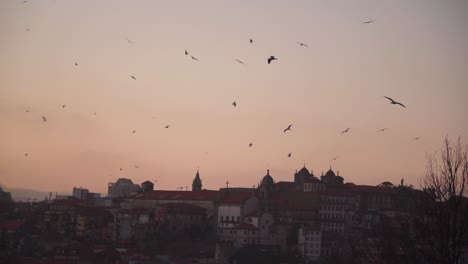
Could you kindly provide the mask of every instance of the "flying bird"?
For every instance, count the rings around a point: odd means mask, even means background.
[[[42,118],[43,122],[46,122],[47,120],[47,119],[44,115]]]
[[[25,153],[24,156],[28,156],[28,153]]]
[[[307,44],[299,42],[296,43],[301,46],[309,47]]]
[[[250,142],[249,147],[252,147],[253,145],[253,143],[251,143]]]
[[[237,106],[237,105],[236,101],[235,101],[231,104],[235,107]]]
[[[386,130],[388,130],[388,128],[383,128],[378,130],[378,131],[382,132]]]
[[[418,140],[422,138],[423,137],[418,137],[414,138],[414,140]]]
[[[345,129],[345,130],[340,133],[343,134],[349,131],[351,129],[349,128]]]
[[[92,113],[95,115],[96,115],[96,112]]]
[[[65,108],[66,107],[65,103],[63,106],[62,104],[62,108]]]
[[[191,57],[192,59],[198,61],[198,59],[196,57],[192,56]]]
[[[250,39],[250,43],[253,43],[253,39]]]
[[[186,51],[188,50],[185,50],[185,55],[186,55],[190,54]]]
[[[75,62],[75,66],[78,66],[78,64],[79,63]]]
[[[140,168],[140,166],[136,165],[133,166],[136,168]]]
[[[367,21],[363,22],[363,24],[369,24],[375,22],[372,20]]]
[[[29,1],[23,1],[23,4],[27,3]]]
[[[284,130],[283,132],[285,133],[286,131],[291,130],[292,124],[290,125],[285,129]]]
[[[29,109],[25,111],[28,113],[31,111]]]
[[[288,157],[291,157],[292,154],[290,153],[289,152]]]
[[[131,78],[135,80],[137,79],[132,75],[131,74]]]
[[[121,169],[120,167],[120,171],[123,171],[122,167]]]
[[[28,29],[27,27],[26,31],[30,31],[29,27]]]
[[[245,63],[238,59],[234,59],[241,64],[245,64]]]
[[[128,43],[129,43],[133,45],[135,44],[131,41],[132,40],[127,39]]]
[[[270,64],[273,60],[277,60],[279,59],[273,56],[270,56],[267,60],[268,64]]]
[[[396,105],[400,105],[405,108],[406,108],[406,106],[399,102],[395,101],[391,98],[386,96],[383,97],[391,101],[390,102],[390,103]]]
[[[134,134],[136,131],[137,130],[133,130],[132,134]]]
[[[169,125],[168,125],[166,126],[165,127],[165,128],[169,128]]]
[[[337,159],[338,157],[339,159],[339,156],[335,156],[332,160],[331,158],[331,161],[336,161]]]

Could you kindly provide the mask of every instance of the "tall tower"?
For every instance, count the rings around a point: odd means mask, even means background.
[[[267,170],[267,175],[264,176],[258,188],[260,201],[264,210],[269,210],[271,206],[271,202],[272,194],[274,186],[274,181],[272,177],[269,173],[269,170]]]
[[[201,191],[202,189],[202,182],[199,175],[199,171],[197,169],[197,172],[192,184],[192,191]]]

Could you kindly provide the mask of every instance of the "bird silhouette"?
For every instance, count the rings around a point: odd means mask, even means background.
[[[79,63],[75,62],[75,66],[78,66],[78,64]]]
[[[166,126],[165,127],[165,128],[169,128],[169,125],[168,125]]]
[[[31,111],[29,109],[25,111],[28,113]]]
[[[253,43],[253,39],[250,39],[250,43]]]
[[[47,120],[47,119],[44,115],[42,118],[43,122],[46,122]]]
[[[332,160],[331,158],[331,161],[336,161],[337,159],[338,157],[339,159],[339,156],[335,156]]]
[[[369,24],[375,22],[372,20],[367,21],[363,22],[363,24]]]
[[[293,124],[289,125],[286,129],[285,128],[283,132],[285,133],[286,131],[291,130],[291,128]]]
[[[279,59],[273,56],[270,56],[267,60],[268,64],[270,64],[273,60],[277,60]]]
[[[120,171],[123,171],[122,167],[121,169],[120,167]]]
[[[140,166],[136,165],[133,166],[136,168],[140,168]]]
[[[136,130],[134,130],[133,129],[132,134],[136,133]]]
[[[186,49],[185,51],[185,55],[189,55],[188,51]]]
[[[296,43],[301,46],[309,47],[307,44],[299,42]]]
[[[235,101],[231,104],[235,107],[237,106],[237,105],[236,101]]]
[[[234,59],[241,64],[245,64],[245,63],[238,59]]]
[[[343,134],[349,131],[351,129],[349,128],[345,129],[345,130],[340,133]]]
[[[65,103],[63,106],[62,104],[62,108],[65,108],[66,107]]]
[[[132,75],[131,74],[131,78],[135,80],[137,79]]]
[[[289,152],[288,157],[291,157],[292,153],[290,153]]]
[[[251,143],[250,142],[249,147],[252,147],[253,145],[253,143]]]
[[[383,128],[378,130],[380,132],[382,132],[389,129],[387,128]]]
[[[28,156],[28,153],[25,153],[24,156]]]
[[[383,97],[391,101],[390,102],[390,103],[395,105],[399,105],[405,108],[406,108],[406,106],[399,102],[395,101],[391,98],[386,96]]]
[[[418,137],[414,138],[414,140],[418,140],[422,138],[423,137]]]
[[[92,113],[95,115],[96,115],[96,112]]]
[[[31,30],[28,28],[25,30],[29,32]]]
[[[135,44],[131,41],[132,40],[126,39],[128,42],[129,43],[133,45]]]
[[[198,61],[198,59],[196,57],[192,56],[191,57],[192,59]]]
[[[29,1],[23,1],[23,4],[27,3]]]

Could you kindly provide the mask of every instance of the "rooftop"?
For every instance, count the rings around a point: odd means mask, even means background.
[[[171,191],[155,190],[144,193],[136,194],[128,197],[127,199],[131,199],[154,200],[174,200],[195,201],[214,201],[218,199],[219,195],[219,191],[205,190],[198,191],[194,192],[190,191]]]

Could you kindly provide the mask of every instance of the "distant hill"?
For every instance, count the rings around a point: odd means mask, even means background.
[[[5,186],[1,186],[2,189],[7,192],[10,192],[12,197],[15,201],[27,201],[28,197],[31,200],[43,201],[44,200],[47,195],[47,197],[49,196],[49,192],[40,191],[36,190],[21,188],[9,188]],[[56,193],[52,193],[52,198],[54,198]],[[71,195],[66,193],[64,194],[67,195]],[[60,194],[65,195],[63,194],[65,193],[59,193]]]

